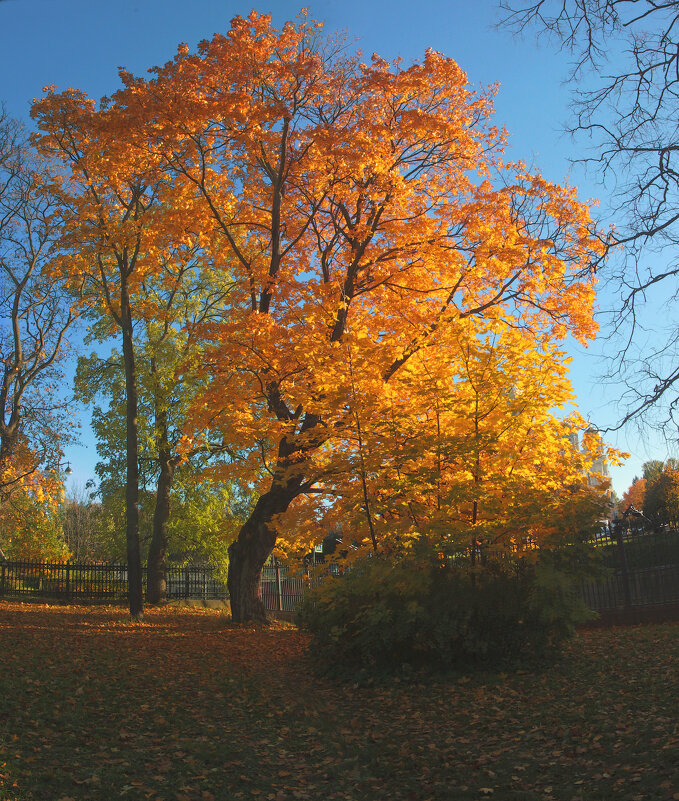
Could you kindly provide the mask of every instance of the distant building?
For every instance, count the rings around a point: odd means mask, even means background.
[[[579,450],[579,440],[577,432],[572,432],[566,435],[574,449]]]
[[[594,462],[592,466],[593,471],[609,479],[608,465],[605,458],[603,442],[599,433],[595,427],[590,426],[583,434],[583,452],[585,449],[585,444],[590,445],[589,440],[594,442],[594,449],[598,452],[598,457]],[[591,475],[589,479],[590,486],[596,486],[598,482],[596,477]]]
[[[572,432],[566,435],[572,447],[577,451],[583,453],[590,450],[595,450],[599,455],[592,465],[592,472],[596,473],[605,478],[609,478],[608,464],[605,458],[604,449],[604,445],[598,430],[591,425],[582,435],[582,447],[581,449],[578,432]],[[588,480],[589,486],[597,486],[599,482],[595,475],[590,475]],[[593,440],[594,448],[591,447],[591,440]]]

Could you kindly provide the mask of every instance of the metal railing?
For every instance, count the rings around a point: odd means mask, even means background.
[[[127,566],[123,564],[95,564],[66,562],[0,561],[0,597],[41,597],[71,600],[84,599],[119,601],[127,598]],[[228,599],[226,584],[217,578],[214,569],[201,567],[183,567],[169,566],[166,576],[168,599]],[[146,569],[143,569],[143,587],[146,591]]]
[[[49,598],[65,600],[97,600],[122,601],[127,598],[127,566],[123,564],[101,564],[68,562],[0,561],[0,597]],[[301,602],[311,579],[274,559],[262,569],[261,593],[266,611],[292,613]],[[229,596],[226,583],[219,578],[213,568],[168,566],[166,573],[166,593],[168,600],[226,600]],[[147,570],[143,567],[142,578],[144,593],[147,587]]]
[[[599,579],[582,581],[581,593],[588,607],[596,611],[679,604],[679,529],[667,527],[654,531],[623,531],[611,536],[599,537],[594,544],[602,559],[604,573]],[[0,597],[55,598],[70,600],[87,599],[121,601],[127,598],[127,565],[12,561],[0,561]],[[308,574],[273,560],[262,569],[261,595],[267,611],[291,614],[297,609],[309,587],[319,583],[327,565],[318,566]],[[168,599],[228,599],[228,588],[212,568],[169,566],[166,573]],[[146,590],[146,569],[143,570],[143,585]]]
[[[602,578],[582,583],[582,595],[589,608],[598,611],[614,609],[679,604],[679,529],[667,526],[653,531],[631,530],[612,532],[610,536],[600,537],[594,544],[601,557],[605,572]]]

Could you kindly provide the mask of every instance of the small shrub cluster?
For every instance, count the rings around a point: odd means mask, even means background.
[[[556,554],[544,553],[538,560],[498,559],[479,566],[443,561],[435,555],[420,554],[396,561],[384,557],[365,560],[339,578],[329,578],[307,595],[298,616],[301,627],[311,634],[311,651],[323,669],[356,671],[365,670],[391,671],[405,666],[447,669],[482,663],[493,665],[539,660],[552,654],[575,630],[575,625],[589,616],[569,573]]]

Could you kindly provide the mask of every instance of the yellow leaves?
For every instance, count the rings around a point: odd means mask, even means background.
[[[496,331],[484,341],[472,332],[459,339],[455,350],[449,342],[445,351],[419,353],[383,394],[377,390],[357,398],[353,407],[361,422],[363,455],[371,513],[384,548],[390,543],[406,548],[422,536],[449,539],[475,528],[478,538],[493,537],[503,528],[515,548],[530,526],[537,541],[551,535],[562,503],[576,503],[575,496],[564,495],[565,487],[584,487],[588,469],[586,454],[575,460],[564,444],[564,433],[569,427],[552,417],[550,410],[571,393],[564,371],[557,368],[562,354],[552,345],[533,342],[529,333],[516,331],[503,335]],[[344,509],[350,496],[355,498],[351,526],[359,530],[365,526],[365,502],[362,498],[358,473],[347,470],[347,482],[341,484]],[[357,438],[345,430],[343,458],[358,471]],[[334,440],[335,461],[339,460],[338,439]]]
[[[235,17],[228,34],[201,43],[196,54],[181,44],[174,60],[153,70],[151,81],[122,74],[123,89],[98,110],[81,92],[52,92],[33,108],[41,129],[40,148],[59,154],[68,174],[55,190],[72,211],[63,243],[79,255],[64,266],[74,275],[115,281],[116,270],[128,268],[135,313],[151,320],[162,315],[162,302],[143,293],[149,281],[172,287],[168,266],[199,258],[209,274],[229,277],[231,286],[215,305],[221,316],[190,332],[207,345],[199,364],[207,386],[194,411],[193,426],[218,431],[243,454],[235,468],[248,486],[265,487],[284,437],[305,449],[300,468],[310,482],[328,489],[328,502],[297,500],[299,539],[342,517],[362,539],[370,505],[383,537],[407,539],[428,531],[457,531],[493,518],[513,527],[532,518],[546,491],[557,491],[568,472],[560,449],[561,427],[549,411],[572,400],[565,358],[555,344],[570,333],[583,343],[594,336],[594,281],[588,263],[602,252],[587,209],[570,186],[559,187],[521,166],[501,163],[506,133],[491,125],[493,88],[482,95],[471,92],[466,75],[452,59],[432,50],[408,68],[375,55],[368,65],[353,57],[331,60],[315,45],[319,24],[307,18],[274,29],[269,15]],[[311,434],[299,431],[306,415],[318,421]],[[118,305],[102,294],[102,301],[114,313]]]

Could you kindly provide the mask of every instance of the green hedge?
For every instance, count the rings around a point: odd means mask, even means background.
[[[343,671],[370,670],[389,671],[408,665],[445,669],[482,663],[496,665],[543,658],[556,650],[574,632],[575,624],[590,617],[574,582],[572,551],[568,559],[557,553],[545,553],[536,561],[497,559],[479,568],[459,563],[444,563],[438,555],[418,555],[397,561],[381,558],[366,559],[339,578],[329,578],[306,596],[299,613],[299,623],[311,636],[311,652],[323,669]]]

